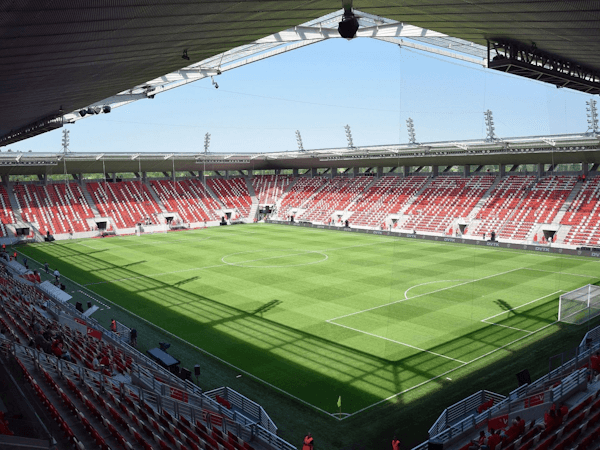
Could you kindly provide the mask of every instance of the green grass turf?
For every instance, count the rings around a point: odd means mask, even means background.
[[[333,414],[338,411],[336,401],[342,395],[342,412],[354,413],[412,388],[471,373],[506,356],[511,343],[529,343],[560,330],[556,322],[559,294],[597,281],[597,262],[589,259],[367,235],[271,225],[251,225],[145,236],[86,240],[30,245],[20,251],[39,262],[47,261],[64,275],[197,346],[309,404]]]

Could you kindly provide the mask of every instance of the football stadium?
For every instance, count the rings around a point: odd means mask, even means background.
[[[35,0],[0,4],[0,333],[0,448],[12,449],[395,450],[590,450],[600,448],[600,131],[596,97],[600,92],[600,8],[593,2],[344,0],[101,3],[91,6]],[[303,60],[298,50],[322,41],[369,39],[435,59],[438,68],[458,64],[542,88],[551,117],[564,114],[564,133],[549,119],[551,132],[507,137],[498,133],[486,91],[497,78],[483,78],[483,94],[475,96],[483,136],[440,139],[420,142],[413,118],[401,119],[401,143],[355,145],[350,125],[344,126],[348,145],[306,148],[299,130],[295,132],[296,149],[255,150],[249,137],[241,147],[212,152],[210,134],[200,135],[192,150],[178,150],[175,135],[172,147],[156,152],[133,133],[126,150],[98,150],[90,127],[81,151],[70,148],[70,126],[100,127],[121,111],[140,111],[148,101],[202,80],[215,93],[227,72],[281,57]],[[323,115],[336,109],[323,100],[297,99],[294,107]],[[239,114],[260,116],[259,94]],[[62,150],[46,148],[46,136],[62,139]],[[573,95],[554,111],[552,95]],[[570,123],[572,97],[582,112]],[[455,82],[449,71],[438,75],[441,84]],[[35,151],[22,150],[25,142],[42,142]],[[270,130],[273,146],[279,146],[275,124]],[[366,117],[379,113],[359,105]]]

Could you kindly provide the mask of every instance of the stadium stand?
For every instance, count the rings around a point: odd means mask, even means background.
[[[600,177],[594,177],[587,180],[567,210],[560,223],[571,227],[567,235],[564,240],[564,244],[579,245],[598,245],[600,242],[600,232],[598,229],[598,224],[597,213],[600,195]]]
[[[289,185],[290,183],[291,177],[287,175],[264,175],[262,176],[255,176],[252,180],[252,184],[259,204],[274,205],[283,194]]]
[[[72,305],[56,304],[30,283],[25,284],[14,274],[8,277],[4,267],[0,280],[0,323],[9,339],[0,340],[0,358],[14,359],[20,368],[23,377],[49,417],[64,434],[64,438],[75,448],[172,449],[237,450],[271,449],[290,450],[295,448],[261,425],[269,427],[268,416],[257,423],[231,411],[232,403],[238,407],[243,404],[236,392],[222,387],[217,395],[209,396],[165,370],[134,349],[123,344],[92,320],[77,314]],[[62,339],[71,356],[71,362],[54,354],[43,335]],[[0,422],[0,433],[10,433],[9,424],[1,417]],[[92,326],[101,333],[89,333]],[[249,400],[253,408],[261,408]],[[253,432],[247,426],[253,422]]]
[[[67,186],[63,184],[50,184],[45,186],[32,184],[19,184],[14,186],[15,197],[23,219],[28,222],[38,224],[39,231],[45,235],[47,231],[53,234],[90,231],[86,219],[95,217],[77,183],[71,183]]]
[[[4,186],[0,185],[0,237],[4,237],[9,236],[5,225],[8,224],[15,223],[15,219],[8,194]]]
[[[252,201],[244,178],[233,178],[229,179],[217,178],[207,180],[208,187],[215,193],[226,208],[237,209],[242,217],[248,218],[250,212]]]
[[[495,177],[486,175],[467,178],[456,176],[442,176],[435,178],[413,202],[405,213],[411,217],[403,224],[403,228],[413,230],[440,233],[446,233],[454,220],[458,218],[466,218],[477,203],[489,189],[493,182]]]
[[[277,217],[281,220],[288,220],[292,209],[299,208],[319,190],[320,190],[327,181],[326,177],[302,177],[297,179],[290,190],[283,197],[277,211]]]
[[[508,241],[546,243],[542,226],[552,225],[560,244],[571,247],[600,245],[600,232],[596,218],[600,178],[592,172],[584,183],[574,175],[548,175],[540,177],[532,175],[512,174],[502,178],[486,173],[466,177],[446,174],[435,177],[420,175],[402,176],[398,175],[349,177],[269,175],[252,178],[252,187],[256,193],[257,203],[275,205],[273,218],[288,221],[293,214],[297,220],[328,225],[332,219],[338,224],[347,218],[353,227],[416,231],[436,235],[454,234],[459,223],[467,227],[463,234],[477,239],[495,232],[496,238]],[[140,222],[163,223],[161,212],[177,213],[183,222],[197,226],[219,220],[225,211],[232,210],[231,218],[249,218],[253,207],[246,178],[208,178],[206,187],[199,179],[152,180],[147,184],[134,181],[100,183],[92,181],[85,183],[90,197],[86,197],[78,183],[40,185],[36,183],[16,183],[8,188],[15,196],[0,185],[0,237],[12,237],[14,232],[6,227],[21,220],[38,228],[40,233],[61,234],[87,232],[94,227],[87,222],[98,214],[112,218],[117,231],[130,229]]]
[[[105,183],[91,182],[86,184],[87,189],[91,195],[101,215],[111,217],[115,222],[118,228],[130,228],[135,226],[138,222],[144,222],[148,217],[157,224],[158,220],[156,214],[160,213],[160,209],[148,191],[146,185],[139,182],[127,181],[122,182],[109,182]]]
[[[361,176],[352,178],[339,176],[329,179],[326,178],[319,191],[314,194],[306,203],[301,206],[306,210],[298,216],[299,218],[310,222],[327,223],[331,220],[335,211],[342,211],[360,195],[368,185],[374,181],[374,177]]]
[[[214,212],[222,207],[209,195],[204,186],[199,180],[189,179],[174,182],[170,180],[154,180],[150,182],[152,187],[169,212],[178,212],[184,221],[189,223],[219,220],[219,216]]]
[[[495,232],[498,238],[510,238],[511,234],[507,232],[502,231],[503,226],[509,221],[516,219],[515,215],[520,213],[520,207],[526,198],[529,191],[535,183],[535,176],[526,176],[510,175],[500,181],[500,183],[493,189],[485,203],[475,218],[481,221],[478,226],[471,230],[470,234],[477,236],[484,234],[488,235],[492,232]],[[530,223],[528,227],[533,226]]]
[[[381,226],[385,218],[388,214],[398,213],[406,203],[429,179],[424,176],[401,177],[397,176],[384,176],[362,194],[349,206],[348,210],[353,213],[351,217],[354,226],[377,227]]]

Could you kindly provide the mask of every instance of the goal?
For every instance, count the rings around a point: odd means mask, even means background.
[[[560,296],[558,318],[559,321],[573,324],[580,324],[584,323],[600,314],[600,286],[588,285],[566,293]]]

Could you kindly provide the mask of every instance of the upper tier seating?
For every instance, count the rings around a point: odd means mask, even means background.
[[[133,227],[138,223],[146,221],[147,218],[152,218],[153,222],[159,222],[155,215],[160,213],[160,209],[149,192],[145,184],[139,182],[128,181],[124,182],[109,182],[105,183],[91,182],[87,183],[87,188],[91,195],[101,215],[112,217],[118,228],[129,228]]]
[[[431,232],[446,233],[452,222],[458,218],[466,218],[475,206],[494,182],[495,177],[488,175],[475,175],[468,178],[457,176],[440,176],[432,180],[425,190],[417,197],[405,213],[411,216],[402,228]]]
[[[21,210],[22,219],[28,222],[37,223],[40,233],[44,234],[48,232],[55,234],[90,231],[86,219],[95,217],[77,183],[70,183],[67,188],[64,184],[51,184],[44,186],[32,184],[14,186],[15,199]]]
[[[373,177],[361,176],[352,178],[339,176],[332,178],[327,178],[321,189],[302,207],[307,209],[300,216],[302,220],[313,222],[326,223],[330,221],[334,212],[343,210],[361,194],[364,190],[374,179]]]
[[[353,212],[351,219],[353,225],[358,226],[378,227],[382,225],[386,216],[390,214],[398,213],[410,198],[427,182],[428,178],[424,176],[398,177],[400,176],[384,176],[357,198],[351,206],[347,209]]]
[[[257,197],[259,204],[267,204],[272,205],[276,203],[290,184],[291,177],[287,175],[266,175],[262,176],[255,176],[252,180],[253,188]]]
[[[151,181],[151,185],[158,196],[169,212],[177,212],[186,223],[213,221],[219,220],[219,216],[214,212],[222,207],[209,195],[204,186],[199,180],[191,179],[187,179],[175,182],[168,180],[161,180]]]
[[[4,186],[0,185],[0,237],[4,237],[8,236],[8,232],[4,224],[10,224],[15,223],[15,220],[10,201],[8,194]]]
[[[213,178],[206,181],[211,190],[215,193],[226,208],[237,209],[240,213],[242,217],[248,217],[250,212],[252,201],[244,178],[235,178],[229,179]]]
[[[598,227],[598,207],[600,204],[600,177],[597,176],[592,178],[588,178],[583,184],[581,189],[567,210],[561,221],[561,225],[571,225],[572,227],[564,240],[565,244],[581,246],[597,246],[600,242],[600,231]]]
[[[323,177],[300,177],[287,194],[282,198],[281,205],[278,211],[278,220],[289,220],[289,216],[288,211],[293,208],[298,208],[327,182],[327,178]]]

